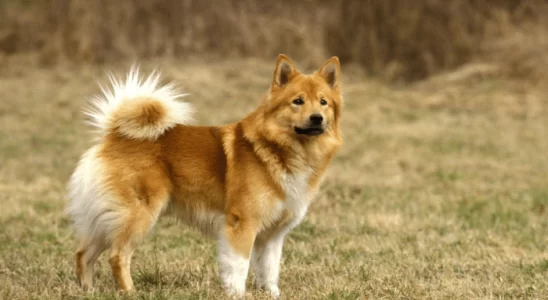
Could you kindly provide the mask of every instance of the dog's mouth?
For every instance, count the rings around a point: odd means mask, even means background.
[[[325,130],[321,127],[313,127],[303,128],[295,127],[295,132],[298,134],[304,135],[308,135],[313,136],[322,134],[324,131]]]

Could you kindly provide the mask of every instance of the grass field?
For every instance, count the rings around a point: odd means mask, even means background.
[[[345,110],[342,120],[345,145],[331,166],[323,187],[304,222],[289,235],[284,249],[280,285],[284,299],[546,299],[548,295],[548,93],[523,83],[490,77],[470,77],[455,81],[443,77],[412,86],[392,87],[368,78],[353,68],[345,68],[344,73]],[[106,82],[106,67],[62,65],[46,69],[13,62],[0,66],[0,270],[0,299],[114,299],[127,297],[116,293],[105,256],[100,259],[93,293],[81,292],[73,273],[73,256],[76,245],[68,219],[64,214],[66,183],[79,157],[93,142],[80,112],[86,96],[99,91],[95,81]],[[173,219],[162,219],[135,255],[133,269],[138,299],[222,299],[213,243]],[[187,99],[197,107],[197,124],[219,124],[237,120],[253,109],[270,82],[275,60],[205,61],[204,60],[145,62],[143,68],[150,71],[159,64],[167,79],[178,81],[191,95]],[[129,62],[108,67],[118,74],[126,70]],[[247,282],[254,299],[267,299],[263,295]]]

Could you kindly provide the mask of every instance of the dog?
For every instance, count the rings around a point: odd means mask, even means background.
[[[257,109],[238,122],[221,126],[192,126],[192,105],[178,100],[184,96],[173,83],[161,85],[158,71],[141,78],[138,68],[132,67],[124,79],[110,77],[111,87],[101,87],[102,94],[92,98],[86,113],[90,123],[99,133],[98,142],[83,155],[71,177],[68,188],[69,203],[67,211],[73,222],[80,245],[76,253],[76,274],[81,286],[92,289],[93,266],[101,253],[109,249],[109,262],[117,287],[125,292],[134,290],[130,269],[132,253],[161,216],[171,212],[191,226],[216,239],[219,270],[222,285],[228,294],[237,298],[244,297],[246,280],[250,266],[255,274],[257,287],[264,289],[274,297],[279,297],[278,279],[284,238],[304,217],[329,163],[343,143],[340,126],[342,104],[340,63],[337,57],[330,58],[313,74],[304,74],[298,71],[287,56],[279,54],[272,82]]]

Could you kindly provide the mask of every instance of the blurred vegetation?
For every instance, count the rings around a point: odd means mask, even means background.
[[[158,0],[143,1],[135,0],[110,1],[62,0],[0,0],[0,55],[5,57],[22,53],[38,53],[40,63],[51,65],[63,60],[99,63],[125,58],[136,59],[165,56],[178,57],[191,55],[236,56],[252,56],[272,59],[277,53],[286,53],[306,66],[316,64],[331,55],[339,55],[344,63],[358,63],[372,74],[391,80],[416,80],[475,61],[493,63],[504,74],[537,80],[546,76],[548,68],[548,2],[544,0],[431,0],[405,1],[392,0],[290,1],[271,1],[249,0],[240,1]]]

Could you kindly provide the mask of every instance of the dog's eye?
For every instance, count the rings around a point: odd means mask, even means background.
[[[297,105],[301,105],[305,103],[304,102],[301,98],[298,98],[293,100],[293,104]]]
[[[321,99],[320,104],[323,105],[327,105],[327,101],[325,99]]]

